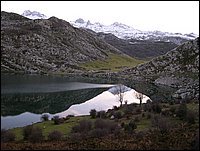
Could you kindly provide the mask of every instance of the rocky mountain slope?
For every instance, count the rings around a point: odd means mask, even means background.
[[[60,72],[65,72],[67,73],[81,70],[79,64],[99,59],[101,60],[107,58],[109,53],[112,53],[125,56],[120,51],[105,42],[84,29],[79,29],[74,27],[69,23],[63,20],[53,17],[46,19],[38,19],[32,20],[17,14],[13,13],[1,12],[1,71],[18,71],[32,73]]]
[[[172,96],[175,98],[189,99],[190,98],[199,98],[199,38],[194,39],[196,40],[192,40],[185,43],[170,51],[164,55],[157,57],[146,63],[136,66],[138,67],[128,69],[118,73],[118,75],[120,75],[126,77],[132,77],[132,79],[144,81],[150,81],[156,84],[166,85],[169,86],[174,87],[178,89],[174,95]]]
[[[145,40],[127,39],[121,39],[117,37],[112,34],[107,34],[100,32],[101,33],[97,33],[96,35],[104,40],[108,43],[116,48],[121,51],[130,56],[143,59],[145,58],[146,59],[156,57],[164,54],[169,51],[178,46],[178,45],[172,42],[158,41]]]
[[[96,32],[111,33],[119,38],[124,39],[146,40],[155,41],[160,41],[171,42],[177,45],[179,45],[189,40],[195,39],[198,36],[192,33],[188,34],[174,33],[165,32],[157,31],[142,31],[129,26],[118,22],[116,22],[110,25],[104,25],[100,23],[92,23],[89,21],[84,21],[84,20],[80,18],[75,21],[71,21],[70,23],[74,26],[77,27],[81,28],[79,27],[90,29]]]
[[[177,33],[171,33],[156,31],[152,31],[146,32],[135,29],[134,28],[121,23],[116,22],[108,26],[98,23],[94,23],[94,24],[89,21],[84,21],[84,20],[80,18],[75,21],[71,21],[70,23],[74,26],[76,27],[85,29],[90,32],[104,40],[111,45],[126,54],[130,56],[142,59],[147,59],[155,57],[162,55],[176,47],[182,43],[186,42],[188,40],[193,39],[197,36],[196,35],[192,34],[185,35]],[[48,18],[43,16],[45,16],[46,15],[40,13],[40,12],[26,10],[22,15],[31,19],[35,19]]]

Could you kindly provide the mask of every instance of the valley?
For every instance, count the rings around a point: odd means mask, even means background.
[[[108,25],[86,21],[80,18],[75,21],[67,21],[54,16],[50,17],[35,11],[26,11],[21,15],[15,13],[2,11],[1,16],[1,121],[1,149],[39,149],[44,148],[48,150],[61,149],[70,149],[74,150],[81,149],[115,149],[119,150],[128,149],[138,150],[143,149],[169,150],[174,149],[199,149],[199,37],[193,33],[187,34],[163,32],[159,31],[142,31],[118,22]]]

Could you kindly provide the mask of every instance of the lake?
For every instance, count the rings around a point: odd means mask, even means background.
[[[34,75],[27,75],[5,74],[1,74],[1,128],[9,128],[26,125],[34,122],[39,121],[42,113],[47,113],[54,114],[63,111],[67,109],[74,104],[81,103],[92,98],[106,90],[110,87],[115,86],[112,84],[88,83],[92,82],[87,79],[81,78],[71,78],[59,76]]]
[[[105,95],[104,99],[101,99],[106,101],[107,96],[111,94],[105,94],[105,91],[112,87],[116,84],[121,83],[137,91],[141,92],[152,99],[154,101],[171,100],[171,95],[176,90],[168,87],[161,86],[157,86],[153,84],[135,81],[133,80],[118,80],[96,79],[91,79],[79,77],[50,76],[44,75],[27,75],[5,74],[1,74],[1,128],[5,128],[5,129],[24,126],[32,123],[39,122],[42,113],[49,113],[50,117],[58,113],[62,113],[63,116],[70,112],[66,112],[71,106],[73,110],[73,105],[84,104],[75,109],[83,110],[82,113],[88,113],[87,103],[83,104],[86,101],[94,99],[101,94]],[[107,103],[102,103],[110,106],[105,107],[98,103],[100,99],[96,99],[95,105],[105,108],[111,108],[116,102],[114,96],[110,96],[112,101],[110,101],[111,104]]]

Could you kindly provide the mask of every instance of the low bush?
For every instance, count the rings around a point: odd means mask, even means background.
[[[97,129],[106,129],[109,131],[107,132],[112,132],[118,127],[117,123],[114,122],[109,120],[97,119],[94,123],[94,128]]]
[[[114,113],[114,117],[118,119],[122,118],[122,112],[121,111],[117,111]]]
[[[197,117],[195,112],[190,110],[188,110],[186,117],[186,121],[191,124],[195,124],[196,117]]]
[[[2,129],[1,132],[1,142],[8,142],[15,141],[16,136],[15,135],[14,133],[9,130],[6,130]]]
[[[23,130],[23,134],[24,140],[28,140],[34,143],[34,142],[38,142],[44,139],[44,137],[42,133],[42,129],[38,127],[33,127],[33,125],[28,125],[30,126],[26,126]]]
[[[53,120],[55,125],[59,125],[61,122],[61,121],[58,115],[55,116],[51,119]]]
[[[102,110],[102,111],[97,112],[97,116],[95,117],[102,118],[106,118],[106,112]]]
[[[63,133],[59,131],[56,130],[52,131],[50,134],[49,132],[48,139],[50,140],[54,140],[59,141],[57,140],[62,140],[63,136]]]
[[[90,131],[92,128],[92,122],[87,120],[81,120],[77,126],[76,124],[73,128],[72,126],[72,133],[84,133]]]
[[[48,121],[49,119],[49,115],[48,114],[44,114],[41,116],[41,120],[44,121]]]
[[[96,118],[97,111],[94,109],[93,108],[90,112],[91,119],[92,118]]]

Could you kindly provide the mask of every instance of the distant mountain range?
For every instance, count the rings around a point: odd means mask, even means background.
[[[107,26],[97,23],[92,24],[90,21],[84,21],[83,19],[79,18],[74,22],[70,22],[74,27],[87,29],[87,31],[103,40],[122,52],[132,57],[134,57],[142,59],[148,59],[162,55],[176,47],[181,44],[189,40],[190,39],[192,39],[197,36],[193,34],[188,35],[176,34],[175,34],[164,32],[155,31],[153,32],[145,32],[135,29],[132,27],[116,22],[111,25]],[[48,18],[45,15],[38,12],[26,10],[22,15],[28,18],[33,19],[44,19]]]
[[[87,28],[92,30],[98,33],[100,32],[107,33],[111,33],[119,38],[124,39],[129,39],[144,40],[159,41],[172,42],[178,45],[179,45],[189,40],[195,39],[198,36],[192,33],[188,34],[174,33],[165,32],[157,31],[143,31],[139,30],[127,25],[120,23],[116,22],[112,24],[107,26],[100,23],[94,23],[94,24],[89,21],[84,21],[84,20],[80,18],[75,21],[72,21],[70,22],[73,26],[78,27]]]
[[[196,38],[199,36],[193,33],[188,34],[174,33],[165,32],[157,31],[143,31],[139,30],[127,25],[117,22],[107,26],[97,22],[98,23],[92,23],[88,20],[89,21],[84,21],[84,20],[80,18],[75,21],[70,21],[70,25],[71,23],[74,27],[91,29],[92,30],[98,33],[101,32],[106,33],[110,33],[121,39],[125,39],[146,40],[157,41],[172,42],[177,45],[179,45],[187,41],[187,40],[191,40]],[[31,19],[47,19],[47,18],[44,14],[38,13],[40,12],[26,10],[22,15],[23,16],[24,16]]]

